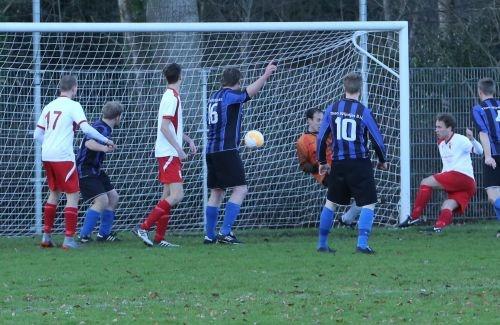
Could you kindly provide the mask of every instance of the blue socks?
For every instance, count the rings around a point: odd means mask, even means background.
[[[326,207],[323,207],[320,216],[319,233],[318,244],[317,248],[328,247],[328,243],[327,242],[331,227],[332,227],[334,218],[334,211]]]
[[[113,223],[115,216],[115,215],[114,211],[108,210],[104,210],[101,215],[101,222],[99,232],[100,235],[104,237],[110,234]]]
[[[366,208],[362,208],[361,211],[358,223],[358,240],[357,247],[364,248],[368,247],[368,239],[370,235],[373,223],[374,211],[370,209]]]
[[[240,211],[240,205],[234,203],[230,201],[228,201],[225,208],[225,215],[223,221],[223,225],[220,231],[222,235],[228,235],[231,231],[231,229],[236,220],[237,217]]]
[[[495,200],[494,204],[494,208],[496,215],[497,222],[498,221],[500,221],[500,198],[499,198]]]
[[[86,213],[85,215],[84,222],[82,228],[80,232],[80,236],[83,237],[90,236],[92,232],[96,225],[100,215],[100,212],[97,211],[89,208]]]
[[[205,214],[206,222],[205,226],[206,236],[210,238],[211,239],[215,239],[216,237],[216,228],[218,216],[219,208],[217,207],[209,206],[207,205]]]

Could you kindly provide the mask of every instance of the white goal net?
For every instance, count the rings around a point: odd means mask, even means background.
[[[195,141],[201,150],[184,163],[185,199],[174,209],[169,228],[173,231],[199,231],[203,229],[204,177],[202,148],[204,133],[203,105],[208,95],[220,87],[219,76],[226,66],[238,67],[244,75],[243,85],[247,85],[260,76],[271,59],[278,60],[278,70],[258,95],[244,107],[243,131],[255,129],[262,132],[266,140],[264,147],[256,150],[241,149],[250,190],[235,227],[239,228],[302,227],[315,225],[325,198],[325,190],[299,169],[295,151],[295,141],[306,128],[305,110],[314,107],[323,108],[342,96],[342,77],[349,72],[361,70],[362,55],[357,46],[360,40],[355,34],[356,30],[242,31],[166,32],[114,31],[76,31],[61,24],[61,31],[41,31],[40,36],[40,70],[35,64],[32,31],[0,32],[0,175],[0,235],[20,235],[36,233],[37,208],[46,200],[47,190],[45,178],[37,179],[35,171],[41,167],[35,158],[35,144],[31,136],[37,116],[35,108],[36,86],[33,81],[37,72],[41,78],[40,101],[42,107],[58,96],[58,82],[62,74],[71,73],[77,76],[79,88],[76,100],[81,103],[89,120],[98,119],[104,102],[114,100],[122,102],[125,109],[120,127],[114,130],[113,137],[119,149],[107,155],[105,167],[120,196],[115,227],[117,231],[130,229],[146,216],[161,196],[161,186],[157,181],[157,168],[154,152],[157,110],[166,84],[160,70],[169,62],[178,62],[183,68],[183,83],[181,87],[185,130]],[[401,135],[400,49],[399,30],[367,30],[367,52],[374,57],[368,58],[366,68],[368,101],[387,143],[390,171],[375,171],[380,202],[376,210],[376,222],[385,225],[394,225],[401,214],[401,146],[406,144]],[[36,200],[36,182],[43,184],[41,200]],[[62,231],[63,219],[59,212],[55,227]],[[79,223],[88,204],[81,202]],[[74,146],[77,150],[81,137],[80,133]]]

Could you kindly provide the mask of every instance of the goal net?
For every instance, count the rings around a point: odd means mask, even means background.
[[[121,126],[112,132],[119,149],[106,157],[105,168],[120,196],[115,230],[128,230],[140,222],[157,202],[161,194],[161,186],[157,181],[157,165],[154,155],[157,110],[166,85],[160,70],[167,64],[175,61],[183,67],[183,83],[181,87],[185,132],[192,137],[199,148],[198,154],[190,157],[183,166],[185,198],[172,212],[170,227],[173,231],[198,231],[203,230],[205,191],[204,186],[205,173],[202,152],[205,133],[204,116],[206,100],[210,93],[220,88],[220,74],[226,66],[238,67],[244,75],[243,85],[248,85],[260,76],[271,59],[278,60],[278,69],[260,93],[244,107],[243,132],[254,129],[264,133],[265,146],[257,150],[241,149],[249,190],[236,226],[240,228],[307,227],[316,224],[327,192],[299,168],[295,150],[296,139],[306,130],[305,110],[314,107],[323,108],[342,96],[342,77],[350,71],[361,71],[363,54],[360,50],[360,29],[344,30],[305,30],[309,24],[298,24],[299,28],[286,31],[284,27],[262,28],[250,31],[245,24],[229,24],[228,31],[217,30],[177,31],[170,24],[168,29],[151,31],[151,25],[111,25],[113,32],[92,28],[92,24],[86,24],[84,32],[65,24],[49,29],[42,24],[34,24],[24,31],[5,31],[5,23],[0,25],[0,93],[0,235],[24,235],[40,231],[40,207],[46,199],[48,190],[43,171],[39,179],[36,172],[41,169],[32,135],[38,112],[36,105],[39,90],[40,109],[58,96],[58,82],[62,74],[70,73],[77,76],[79,88],[76,100],[81,103],[89,121],[98,120],[104,102],[113,100],[123,102],[124,108]],[[394,226],[400,216],[402,203],[401,172],[401,147],[408,145],[401,132],[401,112],[408,109],[400,91],[400,26],[395,28],[387,23],[386,28],[366,29],[366,50],[369,55],[364,71],[367,82],[367,101],[384,135],[388,150],[389,171],[375,171],[379,195],[375,223]],[[36,45],[32,31],[40,32],[40,65],[36,64]],[[56,222],[56,230],[63,230],[62,201]],[[80,208],[79,224],[89,203],[84,201]],[[75,142],[75,152],[83,136],[79,133]],[[42,79],[39,86],[33,81],[37,75]]]

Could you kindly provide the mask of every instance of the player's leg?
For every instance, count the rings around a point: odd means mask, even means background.
[[[118,204],[119,196],[116,190],[114,189],[106,193],[106,195],[108,200],[108,204],[104,209],[101,214],[101,221],[97,237],[97,241],[121,241],[116,237],[116,233],[111,231],[115,217],[115,210]]]
[[[422,179],[420,186],[416,196],[415,201],[414,207],[412,211],[411,218],[414,220],[420,218],[426,206],[430,200],[432,196],[432,192],[434,188],[442,189],[441,185],[436,179],[434,175]]]
[[[352,165],[346,176],[346,181],[353,194],[353,196],[358,205],[362,207],[358,223],[358,237],[356,249],[357,252],[368,254],[373,254],[374,252],[369,245],[368,241],[372,231],[375,205],[377,201],[377,193],[372,165],[370,159],[364,159],[362,160],[355,160],[350,164]]]
[[[42,240],[40,245],[45,248],[49,248],[54,246],[51,236],[56,214],[57,206],[61,192],[57,191],[50,190],[48,198],[44,206],[44,222]]]
[[[169,184],[178,183],[182,184],[181,165],[180,161],[178,157],[157,157],[158,165],[158,179],[163,185],[163,193],[161,198],[142,223],[132,231],[148,246],[153,246],[153,242],[149,238],[147,231],[155,224],[156,224],[162,216],[170,214],[171,205],[166,199],[170,194],[170,188]],[[164,220],[160,222],[160,227],[166,222]]]
[[[434,188],[442,189],[442,185],[438,181],[436,178],[437,174],[436,175],[432,175],[423,179],[421,182],[415,198],[414,206],[410,216],[407,216],[405,220],[398,225],[401,229],[412,225],[418,224],[425,208],[432,197],[432,193]]]
[[[497,221],[500,221],[500,187],[498,186],[494,186],[486,188],[487,195],[488,197],[488,201],[491,202],[494,208],[495,213]]]
[[[225,213],[222,226],[219,233],[223,236],[229,236],[232,232],[232,228],[239,214],[242,203],[248,192],[248,187],[245,185],[240,185],[233,188],[231,195],[225,207]]]
[[[164,196],[166,195],[168,196],[161,200],[167,203],[165,210],[165,213],[161,215],[157,221],[157,226],[154,241],[157,244],[162,247],[174,247],[179,246],[167,242],[164,240],[170,218],[170,214],[171,208],[181,202],[184,196],[183,185],[182,183],[173,183],[171,184],[165,184],[164,189]]]
[[[97,238],[98,241],[119,241],[115,233],[111,231],[113,223],[115,219],[115,211],[119,200],[119,196],[117,192],[112,185],[109,178],[105,172],[102,172],[100,176],[108,200],[108,204],[104,208],[101,214],[101,222]]]
[[[211,244],[216,243],[216,229],[218,217],[219,209],[222,203],[225,193],[225,189],[213,188],[210,191],[210,195],[208,200],[206,209],[205,214],[205,233],[204,244]]]
[[[334,203],[327,198],[325,204],[322,209],[320,216],[320,220],[319,224],[317,250],[318,252],[333,253],[336,251],[331,249],[328,244],[328,240],[329,234],[333,225],[334,217]]]
[[[445,227],[451,224],[453,216],[453,211],[459,207],[459,205],[457,201],[449,198],[449,199],[445,200],[441,206],[440,212],[437,220],[433,229],[435,231],[439,232]]]
[[[66,206],[64,210],[65,226],[65,238],[62,247],[65,249],[71,249],[78,248],[78,245],[74,239],[76,231],[78,216],[78,203],[80,196],[80,192],[73,192],[71,193],[66,193]]]
[[[242,243],[235,236],[232,231],[233,226],[235,223],[239,214],[241,205],[248,192],[248,188],[246,184],[245,172],[241,158],[237,150],[214,153],[212,159],[207,159],[207,166],[210,166],[210,172],[207,181],[208,187],[214,189],[218,188],[221,189],[232,188],[232,192],[225,208],[225,213],[222,225],[217,236],[217,241],[221,243],[236,244]]]
[[[335,216],[335,209],[334,204],[339,204],[344,205],[350,202],[351,193],[345,181],[345,173],[349,168],[349,166],[345,166],[345,163],[340,162],[336,162],[333,167],[328,177],[328,183],[327,197],[324,205],[320,213],[318,233],[317,252],[333,253],[336,251],[329,247],[328,240]]]
[[[358,218],[362,208],[357,206],[355,201],[353,201],[349,209],[342,215],[340,219],[340,223],[345,226],[347,226],[353,228],[356,226],[356,219]]]
[[[84,217],[84,222],[80,231],[80,241],[83,243],[89,242],[91,239],[91,234],[96,226],[101,214],[108,205],[109,202],[106,193],[102,193],[93,199],[93,203],[87,210]],[[84,185],[82,185],[82,190],[84,189]],[[99,182],[96,179],[95,182]],[[83,195],[85,199],[85,195]]]

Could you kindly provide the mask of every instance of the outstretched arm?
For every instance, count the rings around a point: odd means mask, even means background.
[[[90,138],[94,139],[107,145],[114,145],[113,141],[107,138],[100,133],[93,127],[89,125],[86,121],[80,124],[80,126],[81,130]]]
[[[254,97],[263,87],[267,81],[274,71],[276,71],[277,67],[274,63],[275,62],[270,62],[267,66],[263,75],[254,82],[247,87],[246,88],[247,93],[250,97]]]
[[[107,153],[112,152],[115,148],[115,146],[111,145],[105,145],[101,144],[96,141],[92,139],[85,141],[85,146],[89,149],[93,151],[103,152]]]

